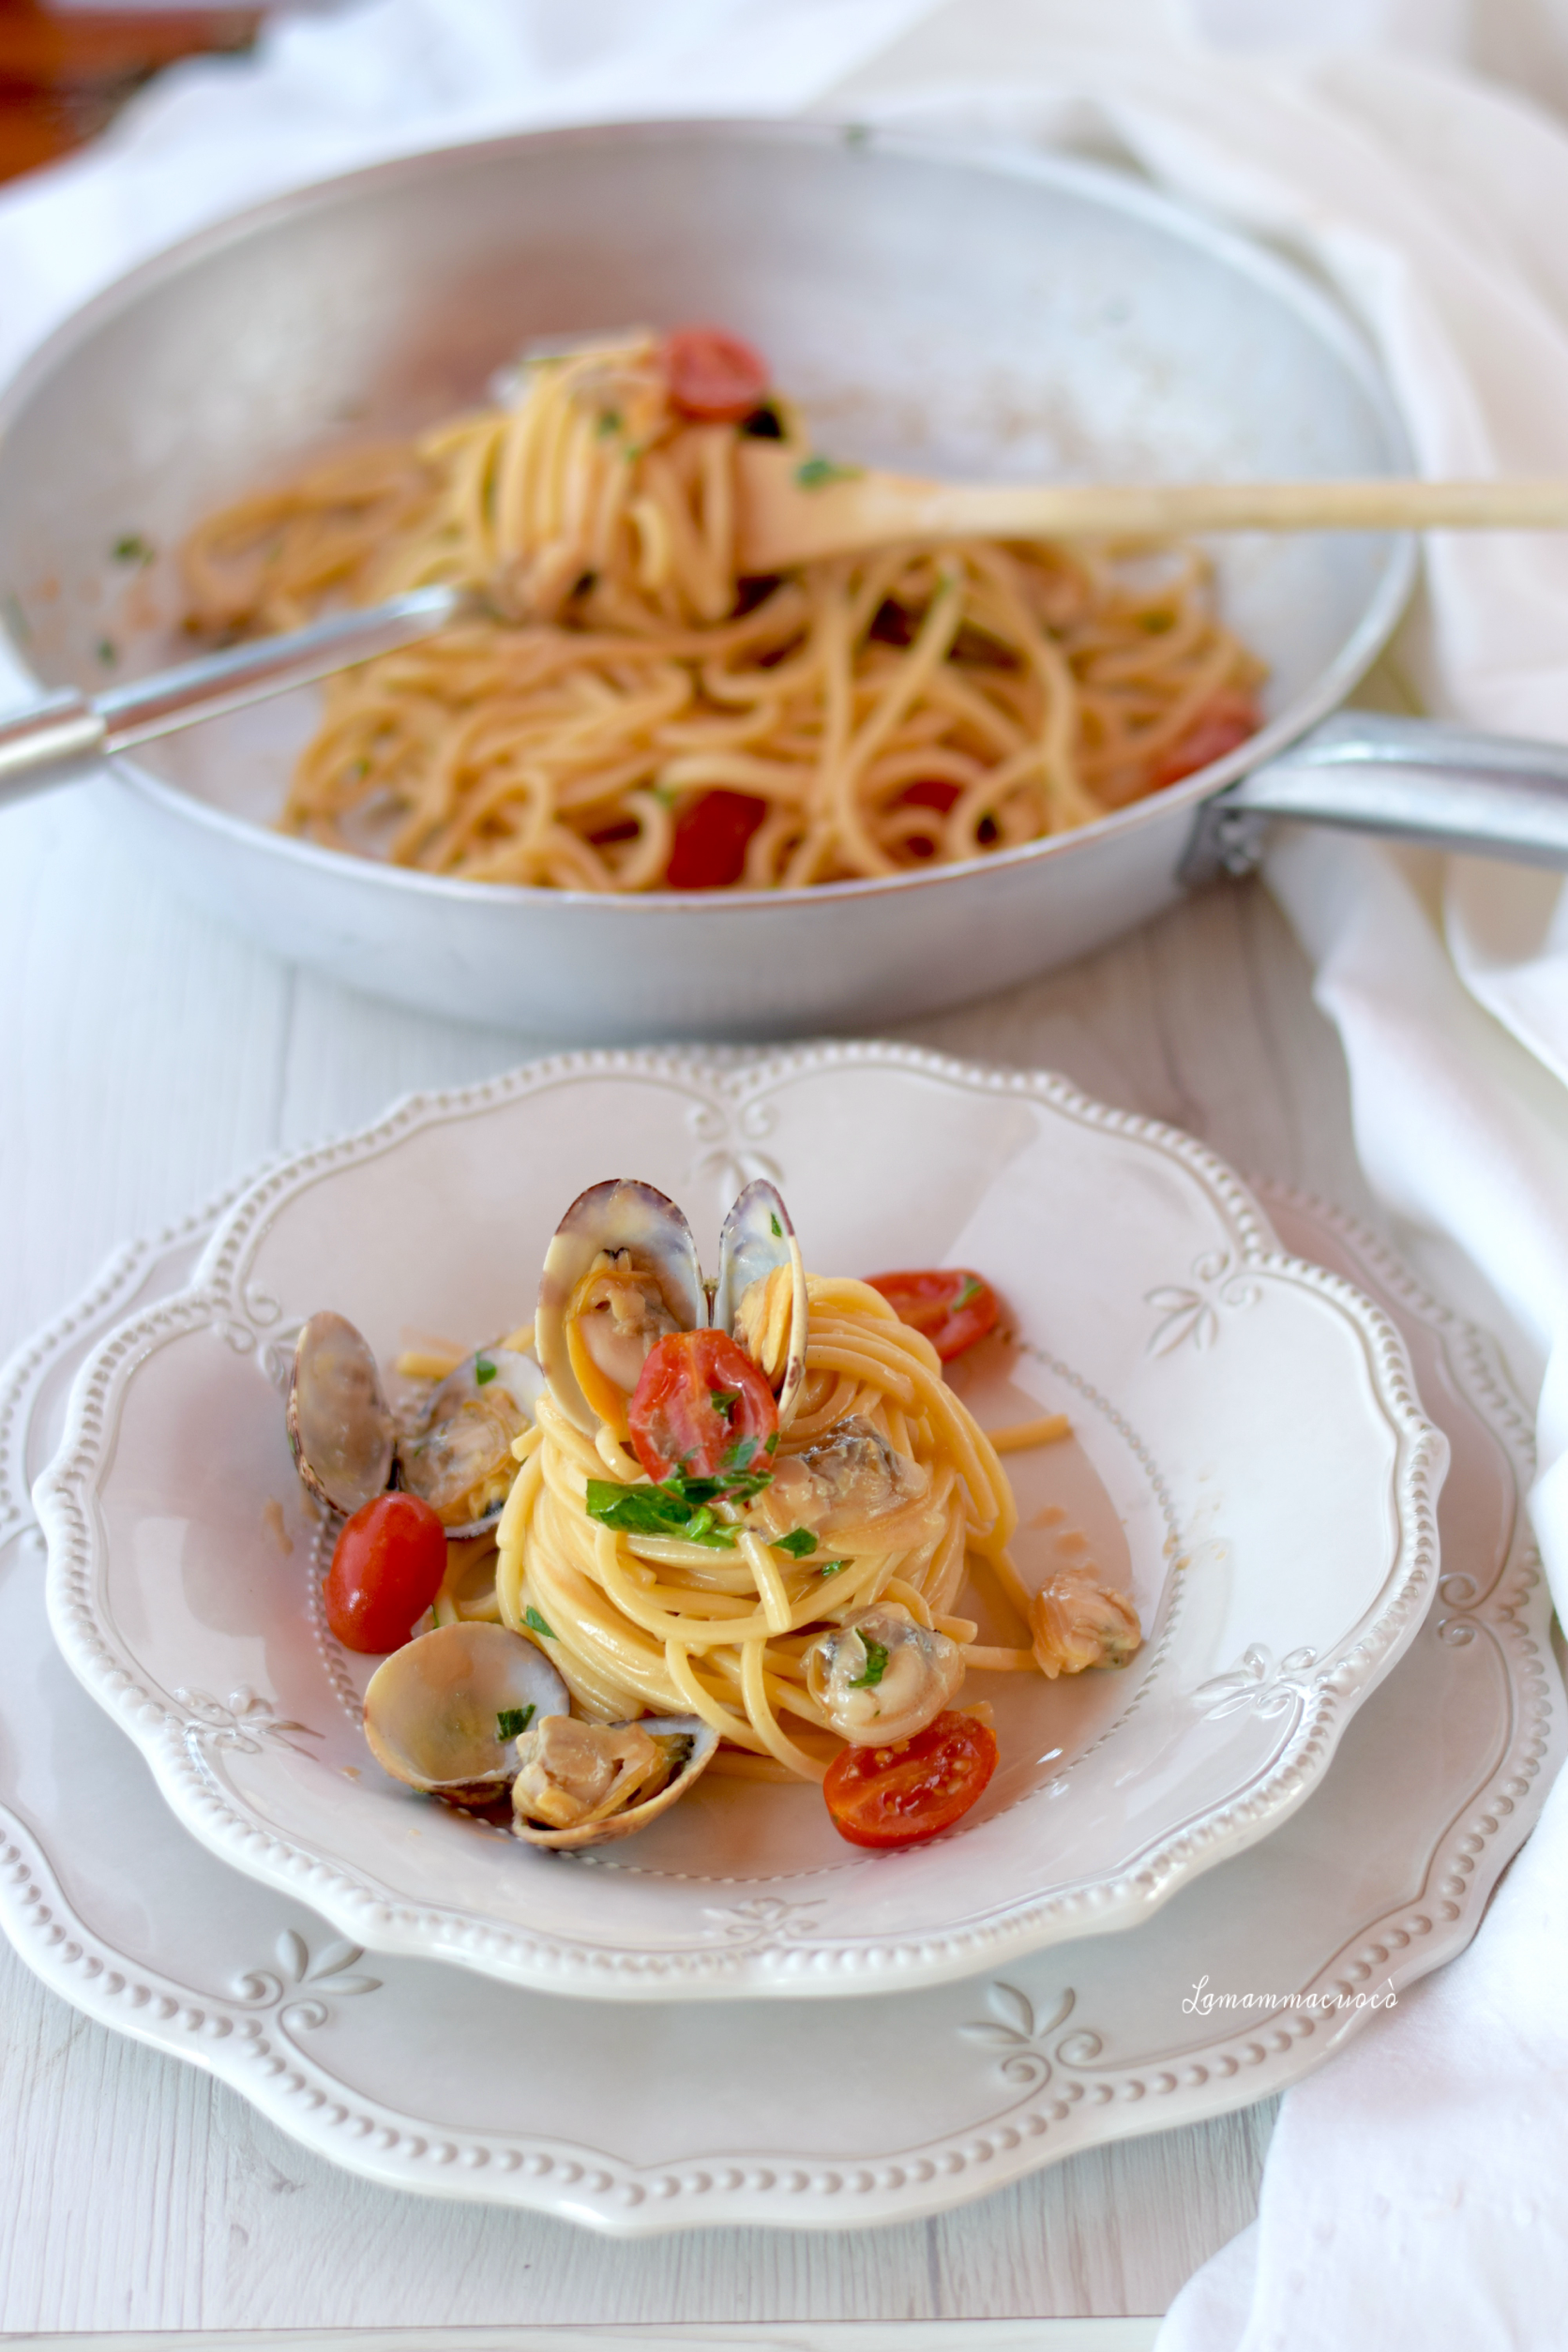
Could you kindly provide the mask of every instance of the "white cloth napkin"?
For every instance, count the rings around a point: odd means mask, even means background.
[[[164,77],[93,151],[0,197],[0,373],[98,284],[201,220],[289,184],[433,141],[599,115],[822,108],[1106,153],[1291,250],[1335,282],[1379,340],[1427,471],[1568,470],[1568,131],[1525,98],[1464,69],[1509,75],[1568,109],[1568,0],[373,0],[352,10],[274,24],[254,61],[188,65]],[[1285,2100],[1257,2222],[1183,2291],[1161,2335],[1166,2352],[1551,2344],[1568,2309],[1568,2043],[1558,1989],[1568,1906],[1568,1792],[1559,1791],[1469,1954],[1374,2021],[1340,2057]],[[1296,834],[1279,841],[1268,871],[1316,966],[1319,999],[1344,1036],[1364,1167],[1391,1208],[1482,1271],[1543,1367],[1536,1523],[1559,1606],[1568,1596],[1568,900],[1556,878]],[[1568,739],[1568,550],[1553,539],[1450,537],[1430,548],[1425,602],[1404,649],[1432,707],[1477,724]]]

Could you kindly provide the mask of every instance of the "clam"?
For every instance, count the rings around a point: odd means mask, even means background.
[[[713,1323],[740,1340],[769,1379],[776,1398],[780,1428],[787,1426],[805,1374],[808,1305],[803,1260],[792,1221],[776,1187],[763,1179],[749,1184],[733,1203],[721,1229],[718,1275],[713,1301]]]
[[[920,1624],[903,1605],[881,1601],[841,1626],[820,1636],[805,1652],[807,1690],[823,1709],[831,1727],[852,1745],[874,1746],[912,1738],[950,1704],[964,1680],[965,1665],[961,1648],[942,1634]]]
[[[371,1677],[364,1701],[364,1729],[376,1760],[395,1778],[463,1809],[483,1809],[504,1795],[518,1770],[518,1741],[540,1716],[565,1715],[570,1702],[566,1686],[553,1665],[533,1642],[501,1625],[463,1621],[420,1635],[388,1656]]]
[[[824,1437],[776,1461],[764,1513],[779,1528],[803,1526],[830,1540],[841,1528],[859,1525],[903,1508],[929,1491],[930,1473],[912,1457],[895,1449],[882,1430],[863,1415],[848,1415]]]
[[[719,1740],[715,1728],[697,1716],[648,1717],[609,1726],[567,1718],[564,1714],[543,1716],[517,1741],[519,1765],[512,1786],[513,1833],[531,1844],[561,1850],[580,1849],[638,1833],[682,1799],[711,1762]]]
[[[586,1435],[596,1438],[602,1424],[625,1436],[626,1409],[651,1348],[671,1332],[694,1330],[707,1321],[706,1302],[695,1244],[684,1215],[671,1200],[650,1185],[631,1180],[607,1180],[585,1190],[565,1213],[545,1256],[535,1329],[539,1361],[552,1395],[568,1419]]]
[[[319,1312],[303,1325],[295,1348],[286,1411],[286,1426],[296,1468],[309,1492],[328,1510],[348,1516],[386,1487],[392,1476],[396,1446],[396,1428],[369,1345],[354,1325],[336,1313]]]
[[[532,1424],[545,1376],[531,1356],[497,1347],[476,1351],[436,1386],[428,1402],[420,1429],[398,1441],[400,1484],[434,1507],[453,1539],[461,1540],[486,1532],[498,1519],[517,1467],[511,1449],[514,1440]]]
[[[570,1207],[547,1250],[535,1328],[540,1363],[555,1402],[578,1428],[592,1438],[604,1426],[625,1438],[627,1407],[649,1351],[661,1336],[714,1325],[735,1336],[765,1372],[778,1400],[780,1425],[786,1423],[804,1376],[807,1306],[805,1271],[791,1220],[776,1188],[762,1180],[749,1184],[733,1204],[723,1226],[711,1310],[690,1227],[679,1208],[655,1187],[630,1180],[608,1180],[586,1190]]]

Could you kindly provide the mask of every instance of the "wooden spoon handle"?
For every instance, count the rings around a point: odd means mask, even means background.
[[[1568,480],[1502,479],[1444,482],[1398,478],[1318,482],[1116,485],[949,485],[870,471],[834,473],[802,464],[794,452],[759,442],[742,451],[741,537],[743,568],[765,573],[817,556],[858,550],[904,539],[1186,535],[1215,531],[1568,528]]]

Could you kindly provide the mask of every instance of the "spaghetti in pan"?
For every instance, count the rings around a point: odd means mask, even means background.
[[[183,549],[189,626],[208,636],[289,628],[333,602],[364,603],[426,583],[458,582],[486,593],[493,614],[364,665],[328,685],[322,722],[296,766],[282,827],[331,848],[470,879],[602,892],[723,887],[786,889],[974,858],[1094,821],[1215,759],[1256,729],[1259,665],[1217,616],[1207,560],[1193,548],[942,542],[809,562],[777,579],[746,579],[737,567],[736,460],[746,437],[771,437],[800,452],[794,479],[806,488],[835,475],[750,348],[711,329],[596,342],[525,361],[506,399],[403,442],[338,456],[204,520]]]

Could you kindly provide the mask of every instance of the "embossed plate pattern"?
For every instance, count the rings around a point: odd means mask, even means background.
[[[940,1983],[1094,1928],[1138,1922],[1186,1880],[1274,1828],[1318,1781],[1352,1711],[1406,1646],[1431,1594],[1444,1440],[1422,1416],[1395,1328],[1345,1281],[1284,1255],[1238,1180],[1189,1137],[1089,1103],[1060,1080],[969,1069],[899,1048],[841,1045],[724,1068],[677,1055],[590,1055],[540,1064],[467,1093],[410,1102],[366,1134],[282,1163],[224,1216],[189,1289],[122,1324],[82,1371],[65,1444],[36,1494],[51,1552],[50,1615],[67,1661],[139,1744],[181,1821],[238,1868],[302,1895],[360,1945],[448,1958],[515,1983],[604,1998],[833,1995]],[[607,1171],[643,1174],[682,1200],[701,1235],[713,1232],[740,1179],[765,1169],[790,1197],[808,1262],[827,1271],[946,1259],[979,1265],[1003,1285],[1019,1345],[1009,1369],[1014,1415],[1065,1405],[1150,1636],[1125,1674],[1047,1686],[1027,1676],[993,1681],[1003,1764],[958,1833],[897,1857],[866,1856],[837,1840],[814,1792],[711,1780],[638,1842],[567,1862],[400,1790],[369,1764],[356,1721],[356,1668],[309,1617],[311,1527],[288,1463],[276,1389],[299,1319],[321,1304],[349,1313],[384,1357],[407,1324],[483,1338],[528,1311],[545,1243],[565,1202]],[[1032,1511],[1014,1547],[1027,1581],[1038,1581],[1053,1541]],[[1020,1487],[1056,1466],[1016,1456]]]
[[[1550,1611],[1519,1503],[1533,1470],[1528,1424],[1485,1338],[1432,1304],[1368,1238],[1308,1202],[1266,1196],[1285,1240],[1372,1290],[1404,1328],[1421,1384],[1455,1449],[1441,1504],[1444,1588],[1404,1660],[1355,1718],[1320,1788],[1269,1841],[1198,1879],[1139,1930],[1038,1953],[999,1976],[872,2004],[708,2008],[701,2074],[685,2073],[676,2007],[610,2011],[474,1981],[419,1960],[366,1961],[301,1906],[226,1869],[177,1828],[127,1742],[68,1675],[49,1638],[42,1603],[42,1541],[30,1526],[25,1485],[55,1446],[72,1370],[111,1322],[186,1282],[208,1227],[196,1225],[133,1252],[0,1375],[0,1638],[11,1666],[0,1704],[0,1922],[39,1977],[92,2017],[212,2071],[316,2152],[384,2184],[542,2209],[626,2236],[737,2222],[821,2227],[912,2217],[957,2205],[1089,2145],[1199,2118],[1277,2091],[1328,2055],[1369,2013],[1354,1998],[1405,1985],[1468,1942],[1496,1877],[1528,1831],[1564,1747],[1562,1695],[1546,1649]],[[1289,2011],[1203,2009],[1194,1985],[1217,1995],[1296,1997]],[[731,2081],[746,2085],[743,2116],[714,2099]],[[922,2049],[919,2097],[908,2095],[910,2047]],[[637,2066],[622,2069],[624,2028],[639,2046]],[[559,2057],[543,2081],[534,2064],[540,2050]]]

